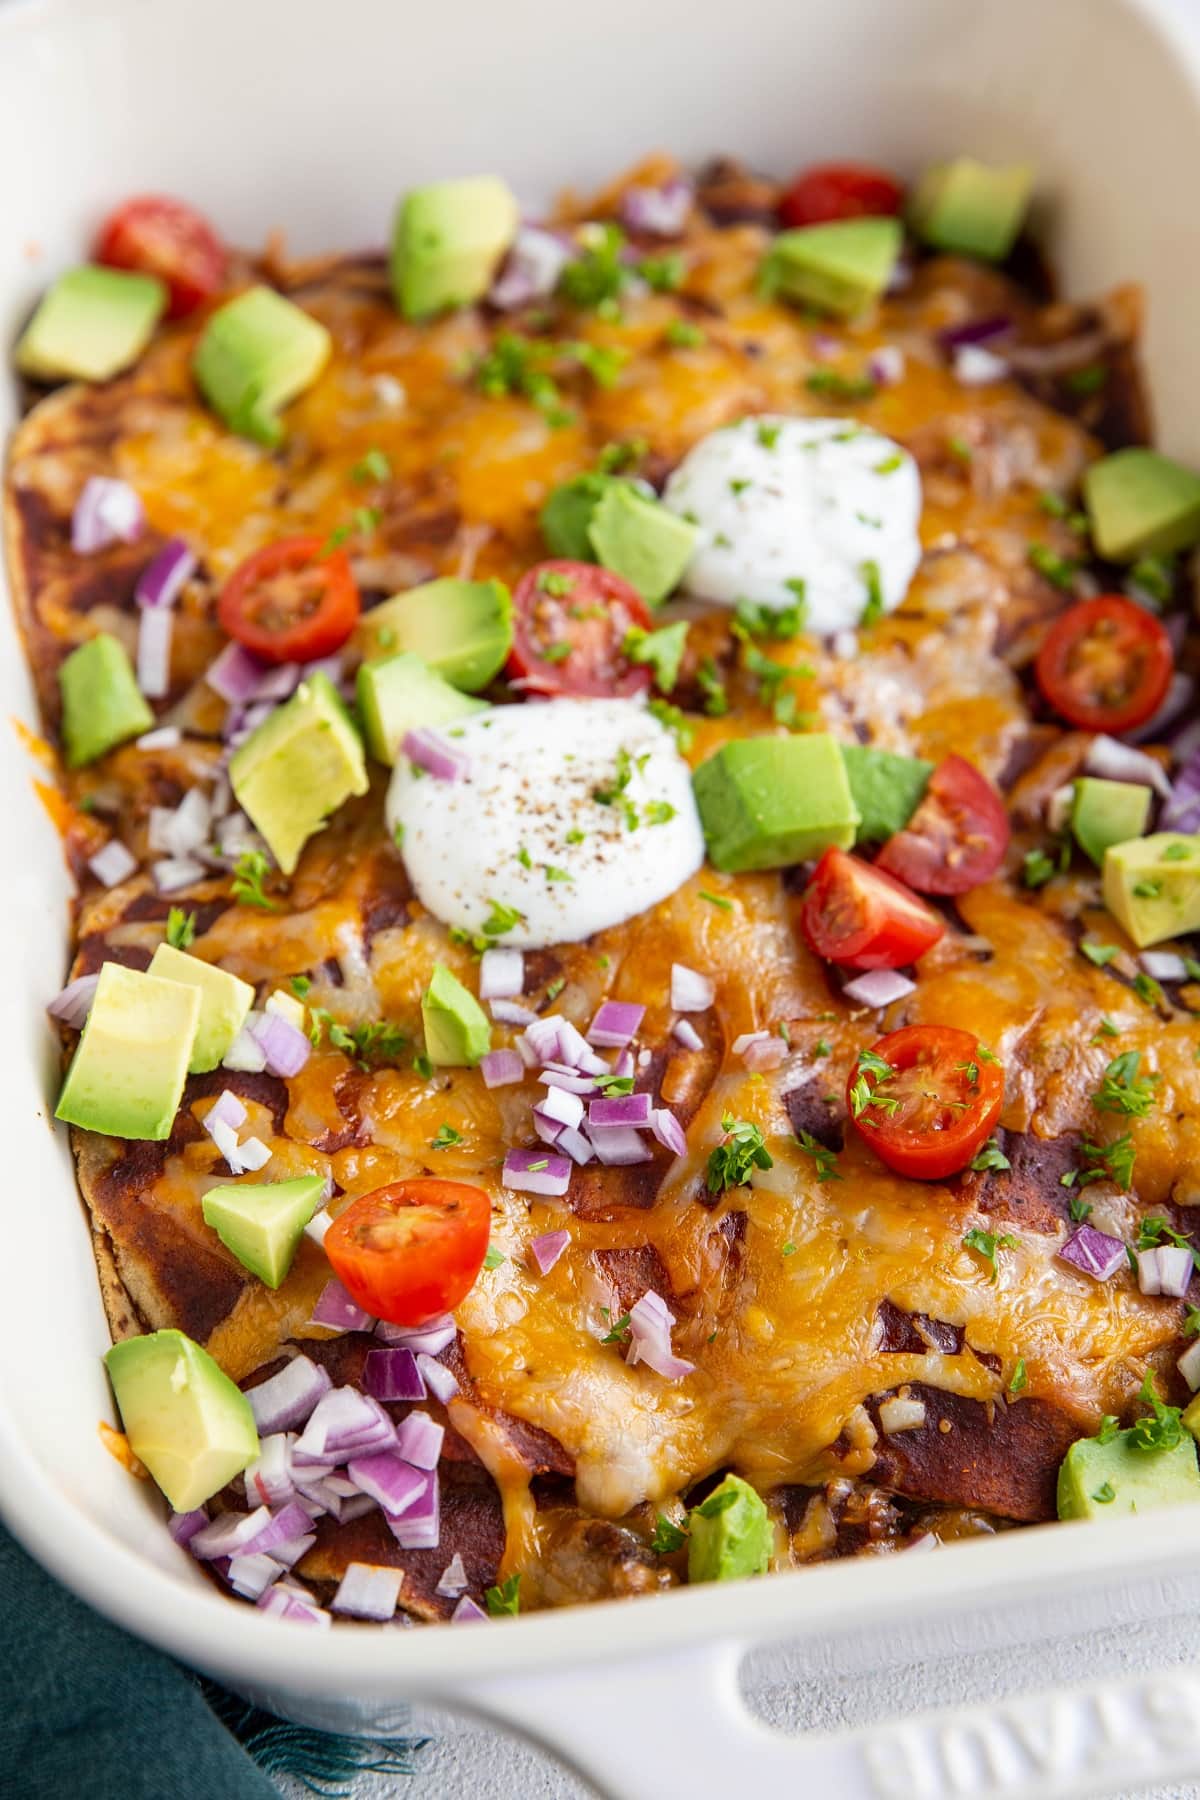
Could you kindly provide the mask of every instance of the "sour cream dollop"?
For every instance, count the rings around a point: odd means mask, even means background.
[[[664,504],[699,525],[701,536],[683,581],[690,593],[731,606],[742,598],[782,611],[804,595],[807,628],[822,635],[859,625],[874,606],[888,613],[901,604],[920,561],[921,487],[914,458],[892,439],[846,420],[766,416],[717,430],[696,444],[668,479]]]
[[[492,708],[440,733],[467,764],[466,776],[451,782],[417,771],[404,755],[396,763],[387,798],[387,818],[421,902],[444,923],[478,933],[515,911],[520,921],[488,933],[496,942],[530,949],[578,940],[639,914],[672,894],[703,863],[704,843],[687,766],[671,734],[636,699],[565,699]]]

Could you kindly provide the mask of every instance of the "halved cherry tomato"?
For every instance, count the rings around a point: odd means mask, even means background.
[[[214,295],[223,285],[229,255],[208,220],[189,206],[170,197],[154,195],[130,199],[107,219],[98,234],[94,253],[96,261],[110,266],[155,275],[166,283],[170,295],[168,313],[170,317],[183,317]]]
[[[653,629],[651,615],[635,588],[621,577],[595,565],[567,560],[548,560],[525,572],[514,591],[514,641],[507,672],[523,681],[526,691],[547,695],[559,694],[628,696],[648,690],[652,677],[649,667],[632,663],[621,648],[630,628]]]
[[[921,893],[961,894],[991,878],[1002,863],[1010,838],[1010,825],[1001,796],[983,774],[963,757],[953,754],[944,759],[934,771],[922,800],[906,827],[886,842],[874,866]]]
[[[904,1027],[881,1038],[857,1059],[848,1078],[847,1103],[854,1126],[887,1166],[902,1175],[929,1180],[941,1179],[964,1168],[994,1128],[1004,1097],[1004,1067],[972,1033],[952,1027],[922,1024]]]
[[[1152,716],[1167,694],[1175,661],[1169,636],[1161,623],[1142,607],[1121,595],[1107,594],[1073,605],[1054,622],[1043,643],[1034,665],[1038,685],[1047,701],[1064,719],[1082,729],[1117,734],[1134,728]]]
[[[807,942],[817,955],[844,966],[862,970],[897,968],[915,961],[944,935],[944,922],[934,911],[898,881],[864,861],[832,847],[822,857],[803,896],[799,925]]]
[[[780,217],[786,226],[796,227],[866,216],[895,215],[900,211],[903,199],[903,187],[887,172],[869,165],[847,164],[826,164],[811,168],[798,175],[785,192],[779,206]]]
[[[238,566],[223,588],[218,605],[218,618],[223,629],[252,653],[271,663],[306,662],[330,655],[346,641],[357,623],[361,608],[359,593],[344,550],[325,551],[327,541],[313,535],[280,540],[251,555]]]
[[[403,1326],[417,1326],[457,1306],[472,1287],[487,1253],[490,1228],[490,1203],[486,1192],[472,1185],[431,1177],[419,1177],[385,1186],[353,1201],[327,1231],[323,1244],[335,1273],[357,1303],[375,1317]]]

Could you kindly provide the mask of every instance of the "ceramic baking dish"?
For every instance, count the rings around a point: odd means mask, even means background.
[[[1200,164],[1200,11],[1195,0],[838,0],[749,0],[701,12],[692,0],[607,0],[603,8],[564,9],[558,0],[424,6],[385,0],[10,0],[0,8],[0,303],[6,342],[45,278],[72,258],[113,199],[149,186],[188,195],[246,244],[281,226],[296,250],[380,242],[396,191],[419,180],[497,167],[531,200],[566,182],[586,187],[654,146],[691,158],[728,150],[781,172],[821,155],[862,154],[907,171],[950,150],[1037,161],[1053,251],[1075,293],[1138,276],[1150,290],[1149,369],[1163,447],[1200,463],[1200,233],[1195,229],[1194,172]],[[821,1796],[1084,1795],[1200,1772],[1200,1675],[1089,1689],[821,1740],[770,1736],[740,1701],[736,1667],[746,1647],[872,1629],[882,1663],[915,1623],[963,1643],[1001,1602],[1034,1634],[1105,1622],[1116,1583],[1152,1611],[1182,1572],[1200,1571],[1200,1512],[1024,1531],[934,1554],[842,1562],[759,1582],[679,1591],[653,1601],[592,1606],[467,1630],[339,1629],[319,1637],[218,1596],[159,1525],[155,1492],[129,1479],[103,1448],[96,1427],[112,1408],[99,1357],[108,1339],[65,1136],[51,1126],[54,1044],[42,1014],[64,971],[67,880],[15,722],[36,716],[8,606],[0,612],[0,801],[10,847],[0,891],[7,997],[0,1049],[6,1177],[0,1202],[7,1279],[0,1314],[0,1511],[25,1544],[86,1600],[174,1654],[294,1717],[346,1729],[398,1726],[404,1701],[424,1697],[505,1720],[552,1746],[621,1800],[722,1797],[747,1776]],[[0,429],[11,424],[13,394],[0,389]]]

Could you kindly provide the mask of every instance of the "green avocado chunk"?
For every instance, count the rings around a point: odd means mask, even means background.
[[[594,555],[602,565],[629,582],[651,606],[659,604],[677,586],[691,558],[698,534],[696,527],[625,482],[618,482],[601,497],[590,519],[589,536]]]
[[[321,1178],[312,1174],[272,1183],[227,1185],[210,1189],[201,1200],[205,1222],[213,1228],[226,1248],[249,1270],[274,1290],[278,1288],[288,1273],[305,1228],[322,1201],[324,1186]]]
[[[576,476],[555,488],[544,503],[539,514],[539,524],[547,546],[553,556],[574,561],[591,561],[595,554],[590,534],[591,522],[602,500],[613,491],[629,487],[629,483],[620,477],[592,472]]]
[[[282,872],[292,874],[305,843],[350,796],[366,794],[369,785],[362,742],[337,692],[324,674],[319,672],[300,685],[292,698],[276,708],[236,751],[230,761],[230,776],[235,796],[269,846]]]
[[[1130,446],[1091,463],[1083,476],[1083,493],[1095,546],[1102,556],[1125,563],[1143,556],[1165,556],[1189,549],[1200,541],[1200,476],[1156,451]]]
[[[717,869],[736,872],[787,866],[817,855],[829,847],[852,848],[859,822],[840,745],[828,734],[730,740],[694,771],[693,785],[710,859]]]
[[[506,184],[494,176],[439,181],[413,190],[401,200],[394,223],[390,264],[391,284],[396,305],[405,318],[416,321],[481,298],[489,288],[497,266],[511,244],[519,223],[519,204]]]
[[[1081,1439],[1071,1446],[1058,1472],[1057,1506],[1060,1519],[1100,1518],[1146,1512],[1171,1505],[1200,1501],[1200,1478],[1195,1440],[1186,1436],[1170,1449],[1144,1447],[1138,1443],[1133,1430],[1121,1430],[1104,1444],[1097,1438]]]
[[[190,1072],[206,1072],[218,1067],[244,1024],[254,999],[254,987],[231,973],[163,942],[155,951],[148,973],[195,987],[200,995],[200,1011],[189,1067]]]
[[[801,227],[781,233],[772,244],[759,273],[762,292],[845,317],[855,316],[872,303],[886,288],[902,246],[903,228],[898,218],[863,217]]]
[[[193,358],[193,374],[209,405],[234,432],[274,449],[284,440],[278,413],[316,381],[330,357],[332,340],[326,328],[302,309],[271,288],[259,284],[224,304],[209,316]]]
[[[508,588],[499,580],[471,581],[444,577],[391,597],[364,617],[359,631],[368,662],[406,650],[421,658],[432,671],[456,687],[472,693],[486,686],[501,669],[512,647],[512,603]]]
[[[1094,863],[1102,866],[1107,848],[1141,836],[1145,829],[1153,797],[1152,790],[1147,786],[1090,777],[1076,779],[1071,824],[1076,841]]]
[[[730,1474],[688,1515],[688,1578],[690,1583],[736,1579],[767,1572],[773,1541],[773,1531],[767,1509],[759,1494],[740,1477]]]
[[[62,708],[62,736],[68,767],[77,768],[94,761],[114,747],[150,729],[154,723],[153,712],[139,690],[130,659],[119,639],[103,632],[79,645],[61,664],[58,671]]]
[[[842,755],[853,801],[860,815],[856,842],[881,843],[905,827],[922,799],[935,765],[931,762],[857,744],[843,744]]]
[[[485,709],[486,703],[468,696],[433,672],[420,658],[407,651],[383,661],[361,664],[357,680],[357,696],[368,749],[377,760],[391,767],[396,761],[405,734],[411,730],[443,724]]]
[[[474,1066],[490,1048],[490,1024],[478,1002],[444,965],[437,963],[434,967],[430,985],[422,997],[421,1008],[427,1055],[435,1065],[453,1067]]]
[[[55,1115],[60,1120],[118,1138],[161,1141],[169,1137],[182,1096],[200,1015],[201,997],[196,988],[108,961],[101,968],[93,1003],[61,1092]]]
[[[1162,832],[1110,846],[1105,853],[1103,865],[1103,897],[1105,906],[1115,916],[1139,948],[1200,929],[1200,835]]]
[[[167,1329],[115,1343],[104,1358],[131,1451],[144,1463],[176,1512],[189,1512],[202,1505],[258,1457],[259,1442],[253,1414],[244,1394],[201,1346],[177,1329]]]
[[[992,261],[1004,260],[1016,242],[1028,209],[1034,174],[1030,165],[988,166],[966,156],[928,169],[918,182],[909,201],[908,216],[916,235],[931,247]]]
[[[166,285],[153,276],[88,265],[72,269],[59,277],[44,296],[14,351],[17,369],[34,380],[48,381],[71,379],[99,382],[108,380],[135,361],[147,345],[166,305]]]

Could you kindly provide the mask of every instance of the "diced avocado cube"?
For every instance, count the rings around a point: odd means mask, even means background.
[[[200,992],[194,987],[109,962],[102,965],[93,1003],[61,1092],[55,1116],[63,1121],[122,1139],[165,1140],[170,1134],[181,1101],[200,1014]]]
[[[176,1512],[193,1511],[218,1492],[259,1455],[259,1442],[253,1414],[244,1394],[201,1346],[176,1328],[119,1341],[106,1353],[105,1361],[131,1451],[143,1462]]]
[[[45,294],[13,353],[18,370],[37,381],[73,379],[97,382],[106,381],[133,363],[146,347],[166,306],[166,286],[153,276],[87,265],[63,273]]]
[[[1200,835],[1162,832],[1110,846],[1105,853],[1103,867],[1103,902],[1139,948],[1200,929]]]
[[[711,862],[719,869],[734,872],[787,866],[817,855],[832,846],[848,850],[853,845],[859,821],[839,744],[826,733],[796,736],[730,740],[694,771],[693,784]]]
[[[499,580],[473,581],[444,577],[394,596],[364,616],[360,629],[365,658],[372,661],[402,651],[412,652],[449,683],[470,693],[485,687],[504,665],[512,646],[512,603],[508,588]]]
[[[885,291],[903,242],[903,227],[898,219],[887,217],[861,217],[802,227],[781,233],[774,241],[759,274],[763,292],[848,318],[861,312]]]
[[[1200,1394],[1196,1394],[1181,1414],[1181,1421],[1183,1425],[1191,1434],[1193,1438],[1200,1439]]]
[[[394,223],[390,264],[392,290],[397,307],[406,319],[418,321],[444,310],[474,302],[487,292],[499,263],[513,241],[519,222],[519,206],[509,187],[495,176],[440,181],[411,191],[401,200]]]
[[[857,744],[843,744],[842,754],[852,798],[860,816],[857,842],[881,843],[905,827],[922,799],[934,766],[931,762]]]
[[[1117,1432],[1106,1444],[1095,1438],[1081,1439],[1071,1446],[1060,1468],[1057,1489],[1057,1506],[1060,1519],[1102,1518],[1146,1512],[1167,1506],[1200,1501],[1200,1478],[1195,1440],[1186,1436],[1170,1449],[1147,1448],[1139,1444],[1132,1429]]]
[[[62,708],[62,736],[68,768],[77,768],[94,761],[118,745],[152,728],[155,716],[137,686],[135,674],[124,646],[114,635],[101,633],[78,646],[61,664],[58,671]]]
[[[230,776],[235,796],[269,846],[284,874],[293,873],[303,845],[351,795],[363,795],[369,786],[362,743],[337,692],[324,674],[318,672],[300,685],[292,698],[275,709],[236,751],[230,760]]]
[[[589,535],[594,554],[599,563],[628,581],[651,606],[659,604],[678,584],[691,558],[698,535],[696,527],[625,482],[618,482],[602,496],[590,520]]]
[[[490,1026],[487,1017],[476,1000],[443,964],[435,964],[429,987],[422,997],[421,1008],[427,1056],[437,1066],[474,1066],[490,1048]]]
[[[235,432],[274,449],[284,440],[279,411],[317,381],[329,358],[333,342],[324,325],[271,288],[259,284],[225,303],[209,316],[193,358],[193,373],[202,393],[215,412]]]
[[[919,180],[909,200],[909,221],[916,235],[935,248],[992,261],[1004,260],[1014,246],[1027,213],[1033,182],[1033,169],[1027,164],[993,168],[966,157],[930,168]]]
[[[149,974],[195,986],[200,995],[199,1017],[189,1068],[190,1072],[207,1072],[218,1066],[244,1024],[254,999],[254,990],[251,985],[225,970],[163,942],[156,950],[149,966]]]
[[[322,1202],[324,1187],[321,1177],[310,1175],[272,1183],[227,1185],[210,1189],[201,1200],[204,1219],[234,1256],[268,1286],[276,1290],[287,1275],[306,1225]]]
[[[1165,556],[1189,549],[1200,541],[1200,476],[1156,451],[1131,446],[1104,457],[1088,466],[1083,478],[1083,492],[1094,544],[1101,555],[1113,561],[1127,562],[1143,556]]]
[[[1081,847],[1096,865],[1102,865],[1107,848],[1139,837],[1144,833],[1153,797],[1152,790],[1147,786],[1090,777],[1076,779],[1071,823],[1074,836]]]
[[[368,748],[376,759],[390,766],[394,764],[406,732],[428,726],[437,726],[485,709],[487,704],[468,696],[433,672],[418,656],[405,652],[384,661],[362,664],[357,675],[357,696]]]
[[[688,1515],[688,1581],[692,1583],[736,1579],[768,1572],[774,1534],[767,1509],[760,1495],[740,1477],[730,1474]]]
[[[544,540],[553,556],[574,561],[591,561],[595,554],[590,533],[591,523],[601,501],[614,490],[629,487],[629,482],[615,476],[591,472],[575,476],[553,490],[543,505],[539,515],[539,523]]]

